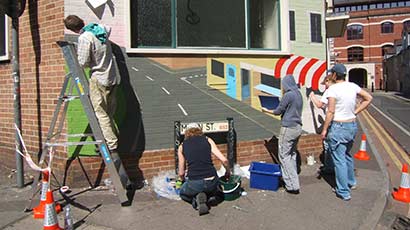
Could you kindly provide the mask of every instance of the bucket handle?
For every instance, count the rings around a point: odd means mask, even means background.
[[[226,191],[225,190],[222,192],[226,193],[230,193],[234,191],[239,187],[241,183],[237,183],[237,184],[233,189]]]

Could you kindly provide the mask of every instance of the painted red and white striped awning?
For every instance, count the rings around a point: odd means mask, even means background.
[[[302,86],[306,86],[308,88],[312,88],[312,90],[318,90],[320,86],[321,92],[324,88],[319,84],[326,75],[327,66],[326,62],[315,58],[307,58],[302,56],[292,55],[291,56],[283,57],[278,60],[275,67],[274,74],[275,78],[281,78],[289,74],[294,76],[296,81]]]

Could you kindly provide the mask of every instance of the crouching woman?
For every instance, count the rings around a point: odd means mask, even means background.
[[[200,216],[209,212],[209,207],[222,201],[223,199],[223,194],[220,188],[219,179],[212,161],[212,154],[214,154],[222,163],[226,169],[226,177],[230,177],[230,171],[227,159],[220,151],[212,139],[204,135],[201,128],[196,124],[192,123],[188,125],[183,143],[179,146],[178,153],[178,173],[179,179],[183,180],[186,179],[180,190],[180,195],[181,199],[193,205],[193,208],[198,210]]]

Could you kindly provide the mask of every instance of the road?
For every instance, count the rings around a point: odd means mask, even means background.
[[[222,121],[229,117],[233,117],[238,140],[249,140],[269,138],[279,130],[280,122],[274,120],[269,116],[239,101],[235,100],[216,90],[211,88],[206,85],[206,68],[187,69],[180,71],[172,71],[165,67],[153,62],[146,58],[127,58],[127,64],[131,82],[141,105],[146,139],[146,150],[154,149],[173,148],[173,125],[174,121],[190,122],[211,121]]]
[[[394,188],[398,188],[400,184],[403,163],[410,165],[409,151],[410,149],[410,100],[400,97],[398,97],[391,93],[377,92],[373,94],[374,99],[371,106],[364,112],[360,115],[359,120],[365,128],[365,132],[369,135],[369,143],[375,151],[379,153],[381,164],[384,168],[390,179],[390,189],[385,193],[391,198],[391,193]],[[379,222],[379,229],[385,229],[392,226],[397,216],[401,215],[406,217],[410,217],[410,211],[409,204],[397,201],[393,199],[389,199],[384,214]],[[407,227],[410,227],[410,223]]]

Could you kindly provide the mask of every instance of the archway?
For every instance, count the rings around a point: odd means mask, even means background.
[[[367,88],[367,71],[366,69],[358,68],[354,68],[356,69],[351,69],[349,72],[349,78],[348,78],[350,82],[354,82],[355,83],[361,87],[363,88]]]

